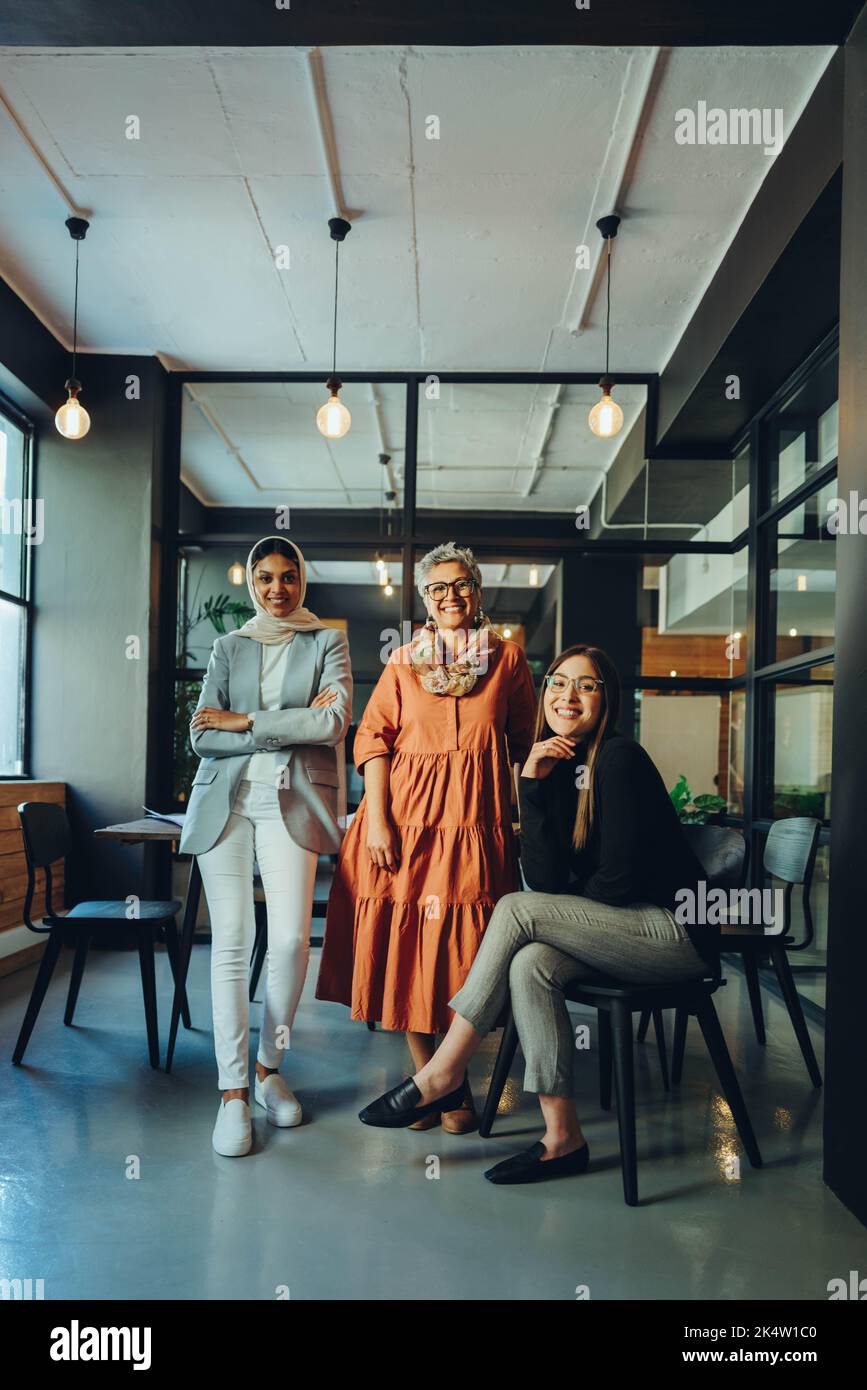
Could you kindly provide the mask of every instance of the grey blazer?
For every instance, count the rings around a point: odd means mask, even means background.
[[[216,638],[197,705],[256,714],[253,731],[237,732],[207,728],[191,731],[191,744],[202,760],[192,786],[179,848],[182,853],[201,854],[213,847],[226,824],[247,758],[255,752],[272,751],[285,755],[285,766],[278,795],[285,825],[295,843],[318,853],[337,852],[341,839],[337,818],[338,774],[336,748],[345,738],[352,717],[352,681],[348,641],[342,631],[327,628],[296,633],[289,648],[279,710],[259,711],[262,644],[233,632]],[[337,697],[328,708],[309,709],[310,700],[327,686],[337,691]]]

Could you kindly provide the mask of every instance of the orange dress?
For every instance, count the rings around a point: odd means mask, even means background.
[[[511,824],[510,763],[523,762],[532,744],[536,704],[533,683],[524,653],[518,645],[505,639],[493,649],[488,668],[470,692],[459,697],[427,693],[410,663],[406,645],[393,653],[369,700],[355,737],[354,758],[359,771],[370,758],[385,755],[391,758],[389,786],[390,816],[399,838],[400,864],[396,873],[373,865],[367,851],[367,805],[365,796],[345,836],[330,894],[316,998],[349,1004],[353,1018],[379,1021],[388,1030],[445,1033],[453,1014],[447,1003],[464,983],[497,899],[519,887],[517,844]]]

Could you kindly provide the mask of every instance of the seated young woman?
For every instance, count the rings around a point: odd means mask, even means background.
[[[569,981],[607,976],[625,983],[665,983],[700,977],[719,969],[719,928],[680,926],[673,916],[678,890],[696,891],[704,873],[687,842],[659,772],[642,746],[616,732],[621,684],[612,661],[602,649],[579,644],[559,654],[547,672],[537,714],[535,741],[520,774],[521,864],[530,891],[509,893],[498,902],[467,980],[450,1002],[455,1017],[433,1058],[416,1073],[366,1107],[358,1116],[365,1124],[393,1128],[409,1126],[460,1089],[468,1061],[498,1021],[509,995],[525,1060],[524,1089],[538,1094],[545,1125],[543,1139],[487,1171],[484,1177],[497,1184],[523,1183],[586,1172],[590,1156],[573,1101],[574,1040],[563,988]]]

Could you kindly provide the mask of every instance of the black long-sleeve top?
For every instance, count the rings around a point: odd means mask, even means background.
[[[649,902],[676,912],[678,890],[689,889],[698,897],[698,884],[706,875],[682,832],[679,819],[659,773],[646,751],[632,740],[614,732],[604,739],[596,761],[594,821],[588,843],[580,853],[573,848],[572,838],[577,802],[576,772],[587,756],[584,744],[577,746],[575,759],[560,761],[546,778],[520,777],[521,837],[521,865],[527,885],[533,891],[574,894],[614,905]],[[716,970],[719,959],[719,927],[683,923],[694,946]]]

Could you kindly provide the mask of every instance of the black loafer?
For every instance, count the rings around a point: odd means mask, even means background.
[[[552,1178],[583,1174],[589,1165],[589,1146],[585,1143],[583,1147],[565,1156],[542,1160],[545,1150],[544,1144],[539,1140],[529,1148],[501,1162],[483,1174],[487,1180],[499,1185],[537,1182]]]
[[[436,1111],[457,1109],[464,1094],[464,1082],[452,1093],[427,1104],[420,1104],[421,1094],[411,1076],[360,1111],[358,1118],[365,1124],[377,1127],[394,1128],[407,1127],[423,1117]]]

